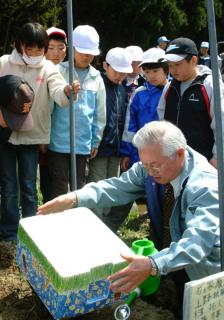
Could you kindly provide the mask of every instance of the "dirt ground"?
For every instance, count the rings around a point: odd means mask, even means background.
[[[51,320],[53,319],[45,309],[40,301],[34,293],[26,280],[20,272],[15,263],[15,253],[16,249],[15,245],[11,245],[0,242],[0,320]],[[145,299],[145,301],[139,298],[131,305],[131,313],[130,320],[142,320],[146,319],[155,320],[174,320],[175,318],[172,312],[175,308],[176,294],[172,281],[168,279],[162,279],[160,289],[154,296],[150,296]],[[137,238],[141,238],[147,236],[149,222],[146,215],[141,213],[139,214],[134,214],[126,224],[121,229],[121,235],[128,244]],[[110,320],[114,319],[114,311],[116,306],[102,309],[73,319],[80,320]]]

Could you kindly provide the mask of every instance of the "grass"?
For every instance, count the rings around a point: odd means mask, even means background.
[[[37,183],[37,190],[38,202],[38,206],[42,205],[43,203],[43,198],[42,194],[40,190],[40,185],[38,180]]]
[[[122,240],[126,242],[128,246],[131,246],[131,243],[136,240],[144,238],[149,237],[150,233],[149,231],[150,229],[149,225],[150,225],[147,213],[146,211],[141,209],[146,209],[144,205],[142,208],[142,205],[138,206],[136,205],[130,212],[127,219],[125,221],[120,227],[119,230],[119,234],[122,239]]]

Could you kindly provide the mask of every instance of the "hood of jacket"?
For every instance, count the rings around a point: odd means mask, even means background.
[[[212,74],[212,70],[208,67],[204,65],[197,65],[198,70],[200,75],[205,75],[203,74],[211,75]]]

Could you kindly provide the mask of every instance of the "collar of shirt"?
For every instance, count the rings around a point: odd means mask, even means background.
[[[190,156],[188,151],[186,149],[185,154],[185,163],[183,168],[180,174],[180,175],[170,182],[174,190],[174,197],[175,199],[179,196],[182,189],[182,187],[183,183],[186,178],[188,174],[189,167],[190,161]]]

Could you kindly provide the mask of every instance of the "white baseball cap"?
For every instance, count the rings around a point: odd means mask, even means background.
[[[132,73],[133,71],[132,64],[132,60],[130,55],[124,48],[116,47],[111,49],[110,49],[107,54],[105,59],[106,61],[115,71],[125,73]]]
[[[162,42],[167,42],[167,43],[171,41],[169,40],[168,40],[166,36],[160,36],[157,40],[158,44]]]
[[[142,61],[143,57],[143,49],[142,51],[141,47],[137,46],[129,46],[124,49],[130,54],[132,61]]]
[[[143,53],[143,59],[140,65],[139,66],[146,63],[159,63],[164,62],[166,61],[165,56],[165,51],[163,49],[159,48],[151,48],[149,49]]]
[[[201,42],[200,48],[209,48],[209,42],[208,42],[202,41],[204,42]]]
[[[73,32],[73,46],[79,53],[90,54],[95,56],[100,54],[99,45],[99,36],[96,30],[92,26],[86,25],[80,25],[75,28]]]

